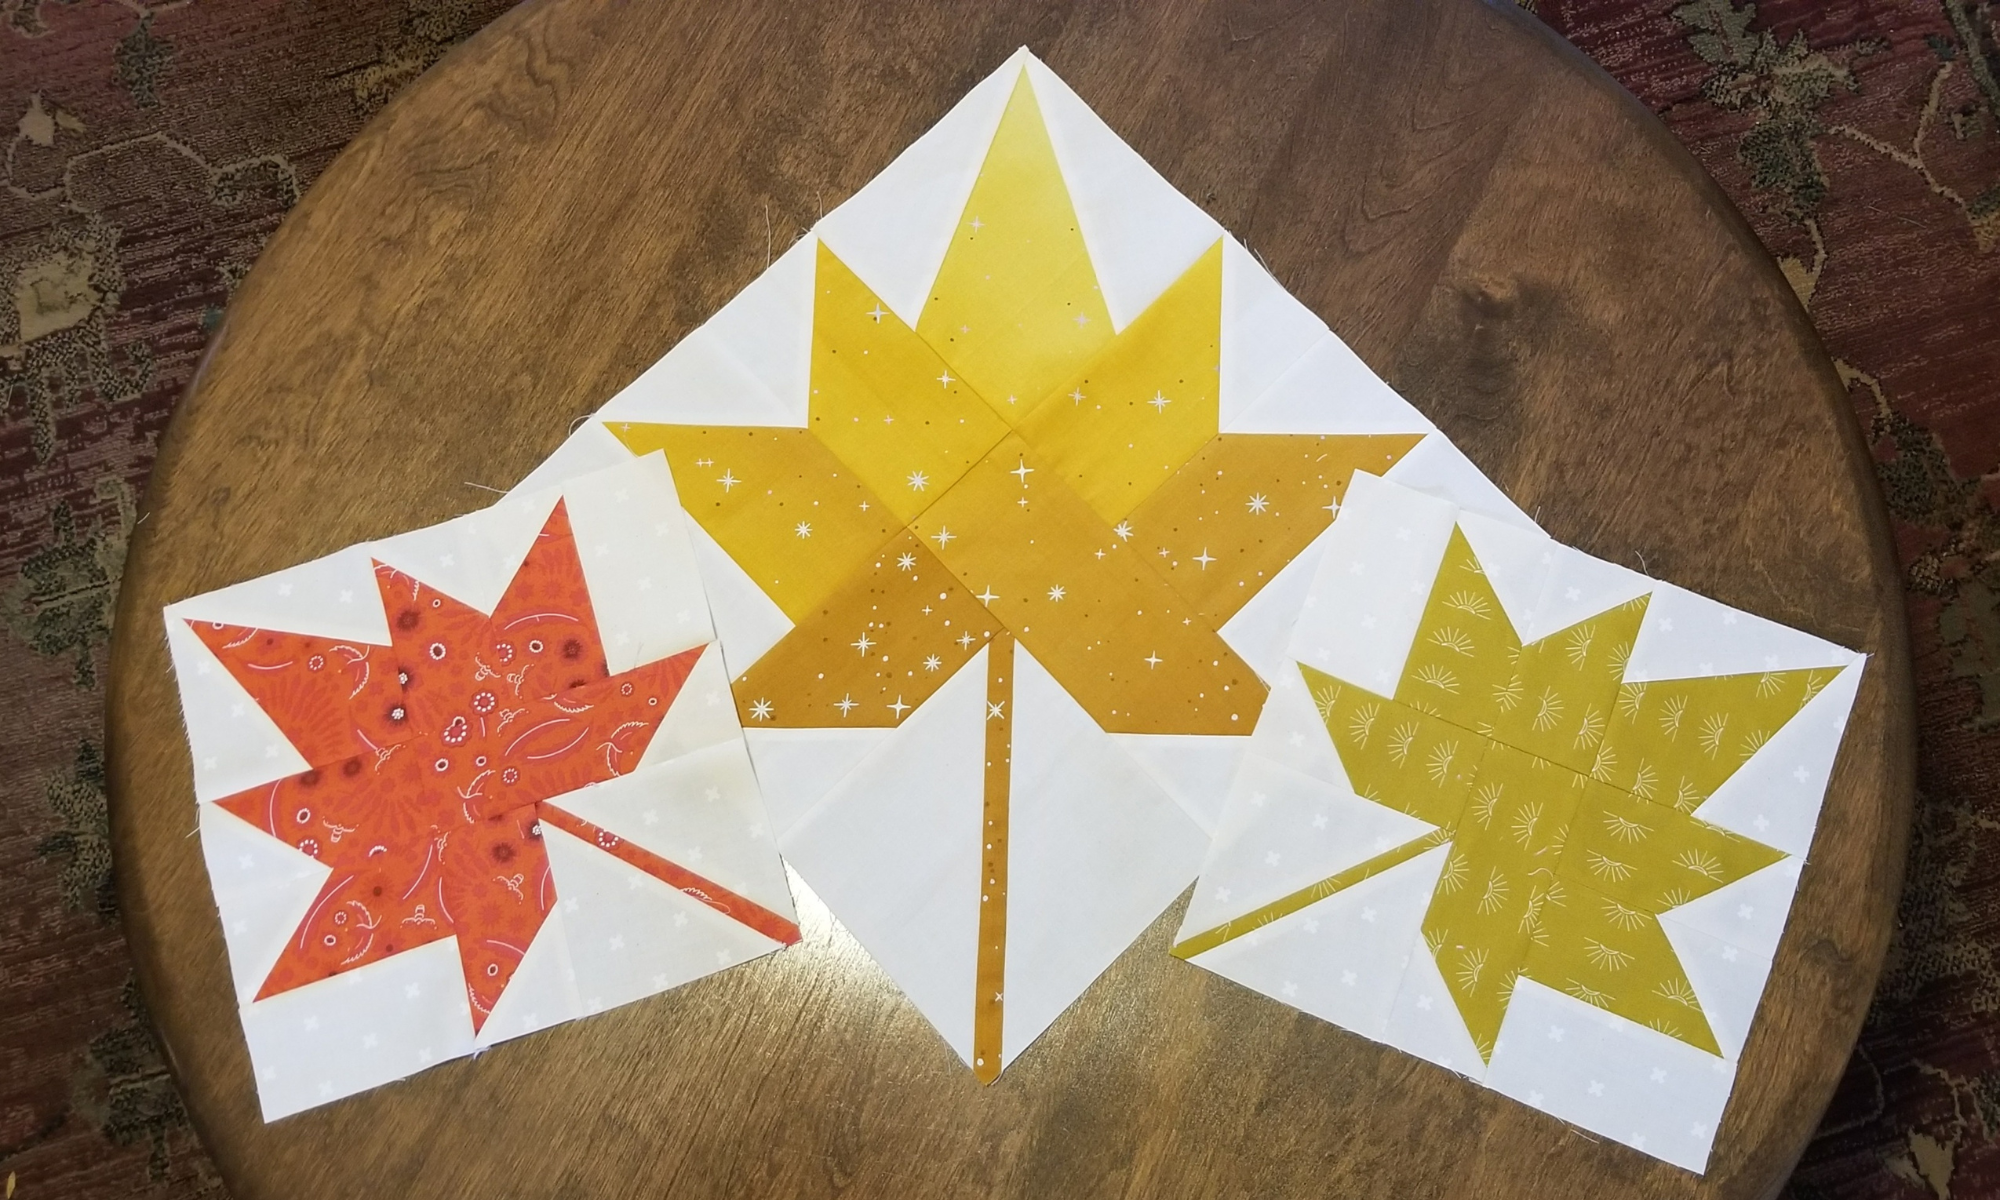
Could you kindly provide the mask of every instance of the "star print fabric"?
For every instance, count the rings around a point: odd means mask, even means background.
[[[362,547],[171,607],[166,615],[195,757],[202,832],[267,1119],[305,1108],[493,1043],[666,988],[799,939],[789,895],[736,721],[667,469],[657,456],[574,480],[559,492],[519,498],[447,525]]]
[[[1232,774],[1282,666],[1284,641],[1350,481],[1362,470],[1410,480],[1529,530],[1533,524],[1211,219],[1167,183],[1040,62],[1023,50],[978,85],[929,132],[579,430],[530,484],[633,453],[664,453],[689,516],[743,726],[787,859],[977,1075],[990,1083],[1194,878]]]
[[[1173,952],[1322,1018],[1442,1064],[1531,1105],[1695,1171],[1703,1168],[1770,965],[1864,664],[1861,656],[1366,474],[1356,478],[1289,648],[1293,671],[1275,687],[1238,776]]]

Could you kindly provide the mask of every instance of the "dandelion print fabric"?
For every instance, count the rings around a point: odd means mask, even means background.
[[[1286,651],[1291,670],[1276,682],[1227,803],[1173,953],[1309,1013],[1432,1061],[1579,1126],[1697,1172],[1704,1168],[1788,911],[1864,664],[1862,656],[1385,480],[1356,475]]]
[[[265,1117],[271,1120],[539,1029],[651,994],[799,940],[791,897],[737,723],[668,469],[659,455],[631,461],[427,530],[366,545],[169,607],[165,616],[194,758],[201,832]]]

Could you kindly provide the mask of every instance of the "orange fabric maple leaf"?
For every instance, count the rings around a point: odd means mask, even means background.
[[[637,765],[700,655],[700,647],[614,675],[609,672],[565,506],[559,501],[492,613],[488,615],[378,561],[374,569],[392,640],[386,647],[208,622],[188,624],[312,765],[311,770],[219,800],[218,805],[333,869],[256,996],[260,999],[456,934],[475,1030],[483,1026],[557,898],[540,827],[546,820],[784,944],[799,940],[795,923],[549,803],[551,798],[624,774]]]

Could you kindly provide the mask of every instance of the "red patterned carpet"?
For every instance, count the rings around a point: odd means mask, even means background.
[[[506,6],[499,0],[202,0],[0,0],[0,114],[14,122],[0,174],[0,708],[18,715],[0,736],[0,1192],[9,1197],[220,1196],[226,1192],[193,1134],[137,1004],[111,889],[101,762],[104,650],[126,539],[157,441],[221,307],[287,209],[373,111],[453,44]],[[1789,1189],[1793,1199],[2000,1197],[2000,520],[2000,4],[1993,0],[1533,0],[1528,4],[1658,113],[1742,208],[1809,308],[1873,444],[1907,568],[1923,742],[1920,801],[1900,928],[1881,991],[1839,1095]]]

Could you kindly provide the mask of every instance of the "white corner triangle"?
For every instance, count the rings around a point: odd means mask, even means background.
[[[1160,175],[1158,171],[1109,128],[1069,86],[1031,54],[1024,60],[1114,328],[1125,328],[1224,235],[1219,225]]]
[[[751,728],[743,731],[755,767],[769,818],[779,841],[853,770],[892,734],[892,729],[877,727],[850,728]]]
[[[808,416],[810,393],[810,349],[817,239],[810,234],[799,239],[712,316],[606,403],[592,419],[610,424],[622,421],[803,428]]]
[[[609,669],[615,674],[709,642],[714,638],[708,603],[669,468],[663,454],[657,451],[569,480],[562,491]]]
[[[1250,743],[1245,760],[1254,757],[1323,782],[1347,793],[1354,791],[1329,732],[1296,664],[1287,663],[1288,670],[1280,673],[1273,683]],[[1231,806],[1239,781],[1232,785]]]
[[[1387,806],[1355,796],[1350,790],[1295,772],[1254,754],[1247,756],[1206,859],[1179,936],[1191,937],[1234,920],[1433,832],[1434,826]]]
[[[809,408],[811,353],[818,239],[808,232],[786,249],[755,279],[717,311],[705,326],[778,404],[781,411],[795,418],[790,424],[804,426]]]
[[[684,523],[700,579],[707,593],[710,616],[722,649],[725,672],[733,677],[743,672],[794,628],[790,619],[692,516],[684,514]]]
[[[204,805],[197,811],[202,851],[213,889],[218,893],[277,886],[289,887],[305,898],[285,923],[285,932],[289,934],[333,869],[216,805]]]
[[[1627,666],[1627,680],[1642,681],[1818,668],[1841,668],[1858,661],[1863,656],[1817,637],[1693,593],[1670,583],[1656,585]]]
[[[554,805],[788,919],[796,919],[783,867],[761,803],[756,776],[740,739],[732,739],[553,799]]]
[[[1384,1039],[1390,1014],[1414,951],[1422,955],[1421,924],[1449,849],[1442,845],[1194,958],[1198,965],[1309,1014],[1378,1041]]]
[[[262,708],[256,703],[182,619],[167,612],[165,627],[191,753],[196,799],[204,804],[305,771],[311,767]]]
[[[1219,636],[1253,668],[1267,685],[1274,686],[1288,673],[1297,674],[1287,654],[1287,646],[1309,594],[1330,540],[1338,520],[1321,532],[1218,629]]]
[[[475,1045],[482,1049],[562,1023],[583,1015],[560,908],[548,913],[493,1008],[475,1037]]]
[[[471,1053],[475,1047],[457,939],[449,936],[239,1008],[262,1113],[267,1122],[406,1077],[434,1065]]]
[[[1322,320],[1285,290],[1269,272],[1233,237],[1226,237],[1223,244],[1219,403],[1219,422],[1222,433],[1259,431],[1238,429],[1242,420],[1284,375],[1330,333]]]
[[[1389,386],[1334,334],[1326,330],[1245,408],[1224,415],[1221,432],[1281,434],[1435,434],[1435,426]]]
[[[1248,736],[1230,736],[1126,733],[1110,735],[1146,772],[1206,833],[1213,833],[1249,740]]]
[[[222,926],[238,1003],[251,1003],[331,873],[332,869],[257,829],[218,806],[211,804],[199,806],[201,845]]]
[[[387,622],[378,594],[373,567],[365,545],[356,545],[301,564],[184,600],[165,609],[169,617],[283,631],[328,639],[386,645],[391,642]]]
[[[1457,518],[1458,509],[1447,500],[1357,470],[1353,477],[1340,513],[1325,535],[1326,547],[1288,648],[1289,658],[1384,696],[1392,695],[1402,671]]]
[[[1426,437],[1386,472],[1384,477],[1398,484],[1436,497],[1477,513],[1528,529],[1539,530],[1539,526],[1466,457],[1448,438],[1439,433]]]
[[[636,867],[546,824],[542,825],[582,1012],[587,1015],[665,991],[780,948],[779,944]]]
[[[1532,628],[1559,547],[1542,532],[1461,510],[1457,525],[1483,570],[1517,636],[1524,642],[1535,640],[1525,631]]]
[[[795,242],[711,317],[607,402],[591,420],[613,425],[622,421],[801,428],[807,423],[810,397],[810,352],[817,239],[809,233]]]
[[[509,490],[510,495],[527,496],[545,490],[557,488],[570,479],[624,463],[632,457],[630,450],[594,414],[579,423],[559,447]]]
[[[1523,643],[1540,640],[1654,591],[1656,582],[1643,574],[1550,540],[1550,567],[1531,619],[1518,626]]]
[[[1661,920],[1661,926],[1699,1002],[1700,1010],[1726,1059],[1738,1060],[1762,995],[1772,963],[1740,948],[1672,921]]]
[[[974,87],[941,118],[855,194],[823,217],[815,227],[816,236],[909,326],[915,327],[1020,72],[1027,52],[1021,49]]]
[[[1593,1006],[1528,978],[1517,981],[1483,1082],[1493,1090],[1597,1134],[1697,1173],[1703,1170],[1735,1076],[1733,1063],[1678,1039]]]
[[[1865,665],[1849,666],[1785,724],[1695,810],[1692,816],[1797,856],[1804,856],[1810,849],[1827,787]]]
[[[708,643],[655,731],[639,763],[641,769],[661,764],[695,751],[740,740],[741,732],[719,642]]]
[[[1386,1044],[1473,1079],[1483,1080],[1487,1068],[1420,931],[1412,940],[1406,969],[1380,1038]]]
[[[362,547],[371,557],[483,613],[490,613],[501,599],[560,495],[555,491],[509,495],[494,505],[440,523],[368,543]]]
[[[1737,947],[1749,958],[1773,959],[1782,937],[1802,869],[1801,858],[1788,857],[1694,900],[1666,911],[1658,919]]]
[[[509,492],[486,507],[432,528],[438,536],[437,546],[447,551],[474,551],[479,562],[474,569],[484,573],[486,563],[492,564],[492,578],[497,580],[489,596],[469,591],[482,611],[492,610],[542,533],[556,506],[573,484],[583,484],[610,474],[632,471],[636,465],[630,455],[617,463],[573,476],[561,487],[532,492]],[[400,544],[400,536],[370,544],[370,549],[386,562],[389,557],[379,551]],[[441,587],[449,576],[439,577]]]
[[[1005,974],[1002,1043],[1003,1066],[1024,1051],[1180,893],[1197,874],[1208,839],[1197,823],[1142,770],[1022,645],[1015,646],[1013,720],[1009,799]]]
[[[987,652],[984,648],[884,739],[779,841],[786,859],[962,1059],[971,1064],[980,886],[981,823],[983,819]]]
[[[595,418],[614,426],[621,422],[787,427],[802,426],[804,414],[793,412],[739,361],[715,332],[705,326],[695,329],[611,399],[599,411]]]

